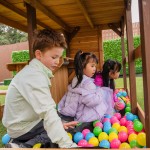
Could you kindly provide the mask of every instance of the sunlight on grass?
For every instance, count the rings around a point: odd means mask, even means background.
[[[142,109],[144,110],[144,103],[143,88],[143,78],[141,77],[136,77],[136,86],[137,100]],[[115,81],[116,85],[116,88],[123,88],[123,78],[120,78]],[[129,78],[127,78],[127,86],[129,90]]]

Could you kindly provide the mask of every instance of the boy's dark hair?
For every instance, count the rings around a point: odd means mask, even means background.
[[[52,29],[42,29],[44,30],[35,31],[34,34],[33,50],[33,52],[35,55],[35,51],[38,50],[43,51],[41,52],[45,51],[46,48],[59,47],[61,47],[65,49],[67,48],[67,45],[64,37],[63,34]]]
[[[80,49],[76,54],[74,58],[74,62],[75,72],[77,79],[78,80],[74,88],[78,86],[81,82],[83,78],[83,70],[89,62],[89,60],[93,59],[91,60],[95,62],[98,64],[98,60],[96,56],[97,55],[95,55],[92,53],[87,52],[83,53]]]
[[[114,90],[115,90],[115,86],[114,79],[109,79],[109,72],[112,71],[113,73],[118,72],[120,72],[121,68],[121,63],[117,62],[119,61],[113,60],[108,59],[107,62],[106,60],[103,66],[102,74],[103,82],[103,86],[108,87],[109,87]]]

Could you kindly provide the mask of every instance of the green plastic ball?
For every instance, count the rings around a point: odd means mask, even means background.
[[[135,121],[133,125],[133,127],[136,132],[140,132],[143,128],[143,124],[139,121]]]
[[[109,131],[109,134],[113,132],[115,132],[117,135],[118,133],[117,129],[112,127]]]
[[[97,136],[102,132],[102,129],[98,126],[94,128],[93,131],[94,135]]]
[[[137,145],[137,141],[136,140],[132,140],[130,143],[131,148],[135,148]]]
[[[131,107],[126,107],[125,110],[125,112],[131,112]]]

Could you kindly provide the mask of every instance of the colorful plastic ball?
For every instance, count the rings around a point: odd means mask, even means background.
[[[140,132],[143,128],[143,124],[139,121],[135,121],[137,122],[134,122],[133,127],[136,132]]]
[[[139,145],[137,141],[136,146],[136,147],[141,148],[144,146]]]
[[[119,123],[115,123],[111,126],[114,128],[116,128],[117,132],[120,127],[120,124]]]
[[[109,134],[113,132],[115,132],[117,135],[118,133],[117,129],[112,127],[109,131]]]
[[[139,119],[135,119],[134,118],[133,123],[137,121],[141,121]]]
[[[131,112],[131,107],[126,107],[125,110],[125,112]]]
[[[119,113],[115,113],[114,116],[117,117],[118,120],[122,119],[121,118],[121,114]]]
[[[125,142],[123,143],[121,143],[119,147],[119,149],[127,149],[131,148],[129,144]]]
[[[10,136],[7,134],[5,134],[2,138],[2,142],[3,144],[7,144],[10,140]]]
[[[128,136],[127,132],[123,131],[121,131],[120,133],[119,131],[118,138],[121,142],[126,142],[128,138]]]
[[[140,118],[136,115],[134,115],[134,120],[137,119],[138,119]]]
[[[111,122],[110,121],[110,118],[105,118],[102,120],[102,124],[103,123],[107,121]]]
[[[101,132],[98,137],[98,139],[101,143],[102,140],[108,140],[108,136],[107,133],[103,132]]]
[[[40,143],[38,143],[34,145],[33,148],[41,148],[42,144]]]
[[[137,139],[137,134],[133,133],[129,135],[128,140],[130,142],[134,140],[136,141]]]
[[[72,140],[72,134],[71,133],[67,133],[71,140]]]
[[[104,148],[110,148],[110,144],[108,140],[102,140],[99,145],[99,147]]]
[[[98,146],[99,144],[99,142],[97,138],[95,137],[93,137],[89,139],[88,143],[94,146]]]
[[[113,132],[109,134],[109,142],[110,142],[114,139],[118,139],[118,135],[115,133]]]
[[[133,128],[129,128],[131,129],[128,129],[128,135],[133,134],[131,133],[137,134],[135,130]]]
[[[127,102],[126,107],[131,107],[131,105],[132,104],[128,103]]]
[[[137,141],[135,140],[133,140],[129,142],[131,148],[135,148],[137,144]]]
[[[107,133],[108,135],[110,128],[111,130],[111,126],[110,125],[106,125],[103,127],[103,131]]]
[[[127,92],[125,91],[123,91],[122,94],[122,96],[126,97],[127,96]]]
[[[132,113],[128,113],[126,116],[126,119],[130,121],[133,121],[134,119],[134,115]]]
[[[97,122],[95,125],[95,127],[98,126],[101,128],[103,128],[103,124],[101,122]]]
[[[77,143],[81,140],[83,139],[83,134],[81,132],[77,132],[77,134],[76,132],[73,139],[75,143]]]
[[[131,121],[127,121],[126,123],[126,127],[129,126],[133,126],[133,122]]]
[[[102,132],[102,129],[98,126],[94,128],[93,131],[94,135],[97,136]]]
[[[120,129],[119,127],[118,132],[125,131],[127,134],[127,128],[124,126],[120,126]]]
[[[111,123],[108,121],[107,121],[103,123],[103,126],[111,126]]]
[[[82,133],[84,137],[89,133],[90,133],[90,130],[88,129],[84,129],[82,132]]]
[[[121,126],[125,126],[127,120],[125,119],[127,118],[121,118],[120,120],[120,124]]]
[[[89,139],[95,136],[94,134],[90,132],[91,133],[88,133],[85,137],[86,140],[89,141]]]
[[[137,137],[137,143],[142,146],[146,146],[146,134],[143,132],[142,132],[138,134]]]
[[[116,139],[113,139],[110,144],[110,147],[114,149],[118,149],[121,143],[120,140]]]
[[[111,116],[112,115],[107,114],[106,115],[105,113],[104,118],[109,118],[110,120]]]
[[[78,142],[78,146],[85,147],[87,146],[88,142],[84,139],[83,139]]]
[[[95,127],[95,124],[98,122],[100,122],[100,120],[97,120],[93,121],[93,127]]]

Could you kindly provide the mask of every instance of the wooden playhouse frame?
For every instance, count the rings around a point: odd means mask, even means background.
[[[46,0],[0,0],[0,22],[4,24],[8,25],[28,33],[30,58],[34,57],[33,56],[32,48],[33,34],[34,29],[51,28],[59,30],[63,33],[66,38],[69,47],[67,50],[67,58],[61,62],[59,69],[55,71],[55,78],[51,80],[53,86],[51,90],[53,98],[57,103],[64,94],[67,88],[68,83],[69,83],[74,75],[72,63],[72,59],[78,49],[82,49],[85,51],[91,51],[96,54],[99,59],[99,69],[102,70],[103,59],[102,36],[102,30],[111,29],[120,36],[122,43],[122,58],[123,72],[124,88],[127,89],[126,69],[125,64],[128,63],[129,67],[129,82],[130,86],[129,91],[130,95],[132,112],[138,114],[145,127],[147,137],[146,138],[147,148],[150,148],[150,79],[150,75],[149,77],[150,69],[149,64],[150,50],[149,52],[150,44],[150,29],[149,31],[150,23],[150,0],[139,0],[140,28],[141,40],[141,44],[138,48],[134,49],[133,44],[132,20],[131,17],[131,0],[109,0],[105,1],[101,0],[98,1],[94,0],[54,0],[56,1]],[[144,98],[145,114],[139,105],[138,106],[136,95],[136,87],[135,64],[134,66],[135,59],[142,57],[143,79]],[[22,67],[18,66],[21,64],[8,64],[8,68],[10,71],[15,70],[19,71]],[[126,31],[128,54],[127,58],[125,55],[124,32],[126,26]]]

